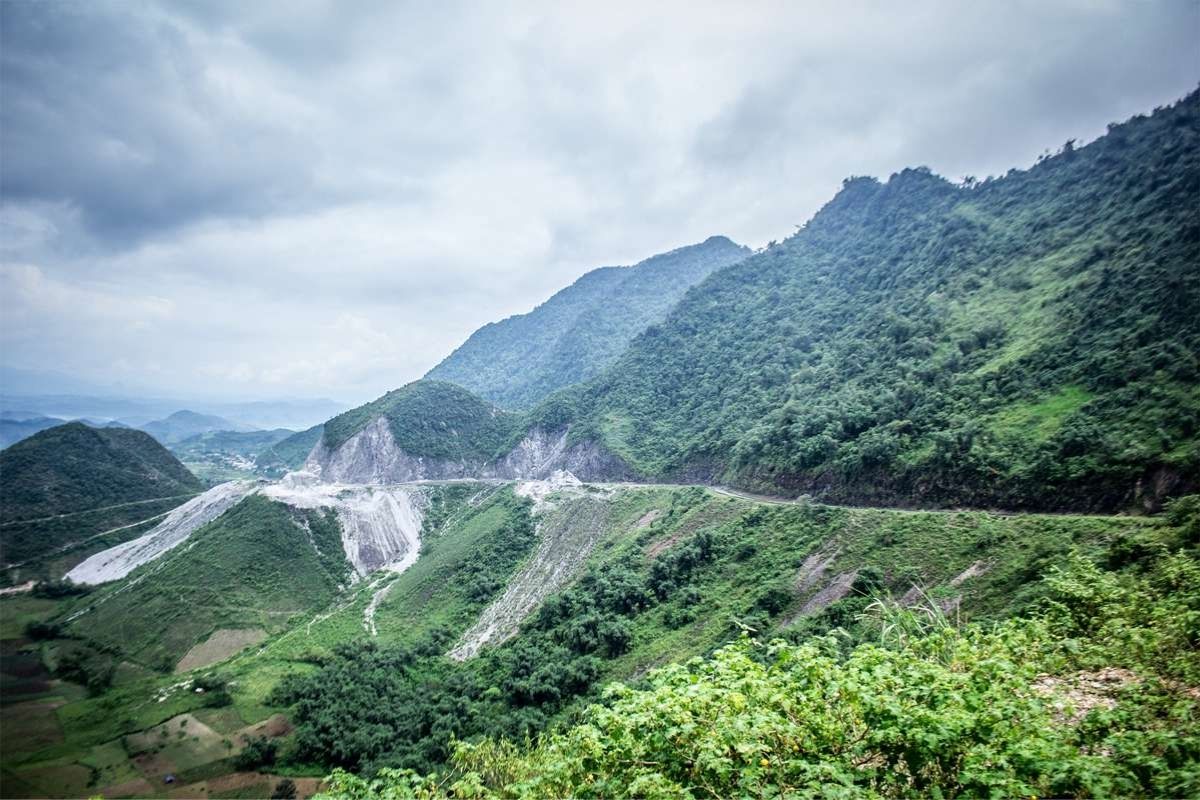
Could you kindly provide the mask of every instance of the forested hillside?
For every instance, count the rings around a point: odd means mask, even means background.
[[[59,548],[114,527],[146,519],[174,507],[203,488],[200,481],[148,433],[131,429],[90,427],[78,421],[44,430],[0,452],[0,538],[5,563],[23,562],[55,551]]]
[[[593,270],[528,313],[485,325],[424,377],[456,383],[507,409],[527,408],[559,388],[590,378],[617,359],[634,336],[662,319],[688,288],[716,270],[744,259],[750,251],[724,237],[714,236],[702,243],[656,255],[631,267],[607,267]]]
[[[458,385],[440,381],[421,380],[395,390],[372,402],[337,416],[325,423],[322,440],[327,447],[336,448],[375,419],[382,418],[387,420],[397,446],[407,454],[420,457],[489,460],[501,452],[519,430],[521,416],[501,411]]]
[[[540,419],[574,419],[574,437],[596,437],[646,476],[689,477],[795,492],[813,492],[835,501],[1080,509],[1156,505],[1163,496],[1195,488],[1200,469],[1200,214],[1200,93],[1120,125],[1084,148],[1069,143],[1028,170],[957,186],[921,168],[905,170],[886,181],[854,177],[800,232],[693,288],[665,321],[640,335],[616,365],[590,384],[551,399],[537,414]]]
[[[616,684],[570,723],[536,740],[497,736],[453,742],[450,764],[430,774],[384,768],[371,780],[337,771],[325,797],[618,798],[833,797],[858,798],[995,797],[1194,797],[1200,789],[1196,641],[1195,620],[1200,611],[1197,498],[1176,502],[1168,525],[1118,538],[1098,562],[1076,554],[1037,583],[1042,599],[1027,615],[998,624],[966,624],[929,600],[907,607],[884,596],[862,601],[850,628],[772,640],[750,624],[738,641],[709,655],[653,670],[633,686]],[[379,651],[361,659],[364,666],[414,668]]]

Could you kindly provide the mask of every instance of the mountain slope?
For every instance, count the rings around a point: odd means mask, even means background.
[[[45,556],[75,542],[83,541],[104,531],[143,521],[169,510],[203,488],[199,480],[153,438],[141,431],[116,428],[95,429],[77,421],[42,431],[0,452],[0,541],[3,545],[3,562],[11,564]],[[139,529],[129,528],[122,535],[136,535]]]
[[[323,423],[291,435],[263,450],[256,457],[256,467],[260,473],[272,477],[278,477],[285,473],[302,467],[307,457],[314,447],[322,438],[324,427]]]
[[[744,259],[751,251],[723,237],[712,237],[704,242],[657,255],[630,267],[604,267],[588,273],[532,311],[484,326],[424,377],[456,383],[505,408],[518,409],[533,405],[556,389],[590,378],[616,359],[634,336],[663,317],[686,290],[715,270]]]
[[[992,514],[841,509],[806,504],[768,505],[694,488],[624,488],[613,491],[577,486],[539,498],[534,515],[540,544],[524,562],[557,560],[567,579],[509,621],[506,634],[490,640],[464,660],[448,661],[442,656],[483,622],[497,620],[491,608],[515,609],[509,597],[538,588],[519,584],[529,570],[504,564],[508,583],[477,579],[493,560],[462,557],[483,544],[476,523],[502,508],[504,488],[435,534],[418,565],[397,578],[374,612],[380,645],[338,646],[363,612],[362,602],[349,606],[263,653],[258,670],[274,659],[321,661],[324,667],[309,678],[285,682],[280,698],[292,706],[299,729],[297,758],[372,772],[382,765],[438,770],[453,737],[463,741],[483,733],[519,741],[599,697],[599,688],[612,679],[637,677],[655,665],[682,662],[737,638],[747,626],[764,638],[782,636],[798,642],[840,626],[861,636],[856,620],[875,596],[892,592],[897,599],[919,584],[941,607],[992,620],[1028,607],[1044,590],[1035,579],[1049,565],[1065,563],[1072,546],[1090,554],[1102,553],[1107,542],[1131,540],[1159,527],[1153,520],[1068,517],[1012,517]],[[581,534],[591,542],[581,555],[576,542]],[[556,531],[563,524],[580,530],[560,536]]]
[[[305,463],[305,470],[319,475],[323,481],[377,485],[412,481],[474,478],[495,479],[547,478],[556,470],[569,470],[582,479],[630,477],[629,471],[610,454],[588,442],[568,443],[568,430],[560,423],[532,427],[525,415],[499,409],[458,385],[422,379],[326,422],[321,439]]]
[[[583,390],[569,391],[546,407],[558,418],[571,405],[576,437],[594,437],[646,476],[687,476],[817,494],[840,501],[1058,508],[1111,508],[1194,489],[1200,470],[1200,222],[1200,93],[1173,106],[1110,128],[1106,137],[973,187],[955,186],[923,169],[906,170],[884,183],[856,177],[795,236],[707,279],[688,293],[664,323],[642,333],[615,366]]]
[[[148,666],[171,668],[190,650],[218,630],[250,630],[273,633],[297,622],[303,613],[329,605],[352,576],[352,568],[343,551],[340,526],[334,513],[315,509],[295,509],[260,496],[250,496],[189,537],[188,546],[177,548],[146,565],[129,580],[89,597],[89,610],[72,623],[76,634],[105,646],[119,649],[125,656]]]

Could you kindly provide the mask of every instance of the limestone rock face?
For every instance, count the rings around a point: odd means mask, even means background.
[[[585,481],[627,479],[633,474],[620,460],[596,443],[588,441],[568,444],[568,430],[550,431],[535,427],[505,456],[492,462],[427,458],[406,453],[396,443],[387,419],[381,416],[373,420],[362,430],[334,449],[319,441],[308,457],[304,470],[317,476],[322,482],[376,485],[385,485],[424,480],[481,479],[508,480],[540,480],[548,478],[556,471],[566,471]]]

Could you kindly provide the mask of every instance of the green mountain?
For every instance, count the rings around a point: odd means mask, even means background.
[[[1084,517],[844,508],[733,497],[700,487],[564,487],[529,500],[511,486],[461,482],[427,487],[421,556],[409,569],[338,588],[346,569],[333,516],[250,497],[171,552],[118,582],[44,609],[3,597],[6,612],[43,619],[44,653],[57,670],[92,685],[95,697],[73,696],[55,712],[69,733],[66,743],[31,746],[6,759],[6,781],[48,786],[44,763],[54,758],[56,776],[93,763],[97,788],[175,770],[193,793],[245,763],[230,757],[247,743],[234,734],[286,714],[290,725],[272,724],[276,755],[290,771],[347,767],[366,774],[395,765],[461,778],[471,770],[458,743],[501,737],[517,742],[542,731],[561,737],[590,703],[605,701],[602,687],[611,680],[639,681],[654,669],[709,655],[751,631],[756,640],[783,639],[800,664],[820,665],[820,681],[854,687],[847,714],[906,687],[905,730],[934,750],[997,735],[981,709],[997,701],[1025,703],[1021,681],[1069,682],[1079,669],[1116,666],[1181,677],[1169,654],[1183,642],[1158,612],[1196,601],[1184,588],[1193,572],[1196,521],[1186,505],[1170,517]],[[1161,700],[1120,699],[1117,735],[1128,744],[1102,773],[1124,775],[1126,794],[1179,768],[1142,760],[1163,728],[1155,710],[1163,703],[1195,702],[1168,686]],[[1143,591],[1144,613],[1122,632],[1140,645],[1121,648],[1061,622],[1050,633],[1036,621],[1010,622],[994,640],[997,621],[1042,613],[1047,606],[1106,619],[1113,615],[1127,590]],[[1000,681],[996,696],[923,710],[922,681],[943,691],[956,680],[970,693]],[[133,749],[111,745],[156,734],[167,729],[162,762],[144,763]],[[1072,730],[1043,724],[1044,703],[1017,715],[1020,737],[1033,727],[1057,738]],[[0,706],[0,713],[26,727],[43,711],[36,692],[29,702]],[[883,717],[868,717],[854,731],[871,731],[873,748],[891,734]],[[496,792],[519,775],[500,768],[482,773]],[[519,774],[532,777],[555,762],[519,763]],[[146,667],[192,670],[186,676],[147,673]],[[729,765],[737,773],[765,756],[756,754]],[[814,758],[839,759],[813,738]],[[770,665],[770,653],[761,645],[749,661]],[[756,676],[740,661],[729,681]],[[665,709],[692,696],[657,697]],[[222,735],[232,740],[229,749],[207,746]],[[1088,734],[1103,742],[1110,732],[1094,726]],[[938,648],[928,660],[910,648]],[[536,758],[509,748],[507,758]],[[958,631],[967,619],[987,624]],[[1007,667],[1018,653],[1025,666]]]
[[[485,325],[424,377],[456,383],[506,409],[528,408],[558,388],[589,379],[616,360],[634,336],[662,319],[688,289],[714,271],[743,260],[751,251],[719,235],[703,242],[657,255],[630,267],[607,267],[593,270],[528,313]]]
[[[21,796],[158,796],[169,774],[179,796],[269,796],[280,776],[313,781],[337,768],[326,788],[335,797],[662,797],[1197,796],[1200,743],[1196,622],[1200,615],[1200,495],[1157,501],[1195,488],[1197,469],[1200,237],[1200,93],[1000,179],[957,187],[924,170],[906,170],[883,183],[856,177],[795,237],[706,277],[606,369],[523,412],[506,412],[456,383],[424,379],[272,446],[282,466],[315,451],[324,471],[267,486],[125,576],[86,590],[51,583],[0,596],[0,725],[4,730],[3,792]],[[871,507],[883,504],[1122,510],[1112,516]],[[372,489],[345,484],[401,481],[387,468],[403,461],[410,481],[436,466],[457,479]],[[608,483],[612,453],[650,482]],[[817,494],[853,505],[761,497],[753,491]],[[592,470],[594,485],[551,470],[572,460]]]
[[[115,528],[138,523],[166,512],[203,488],[199,480],[149,434],[137,430],[117,428],[96,429],[77,422],[46,429],[0,452],[0,533],[4,563],[11,564],[41,557]],[[132,526],[121,533],[125,537],[137,532]]]
[[[922,168],[905,170],[885,182],[854,177],[803,229],[781,244],[711,276],[685,296],[664,322],[639,335],[615,365],[582,389],[572,390],[546,408],[557,417],[571,404],[576,437],[595,437],[644,475],[665,478],[695,477],[776,491],[809,492],[840,502],[1089,509],[1122,507],[1196,489],[1200,464],[1200,218],[1200,92],[1171,107],[1131,119],[1085,147],[1068,146],[1029,169],[971,185],[954,185]]]
[[[520,415],[503,411],[459,386],[444,381],[420,380],[395,390],[372,402],[337,416],[325,423],[322,441],[327,448],[335,449],[374,420],[382,418],[387,421],[396,445],[405,454],[431,458],[481,461],[495,458],[519,431]]]

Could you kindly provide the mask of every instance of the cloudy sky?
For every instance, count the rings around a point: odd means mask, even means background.
[[[788,234],[826,201],[848,174],[886,175],[922,163],[951,178],[1002,173],[1071,138],[1092,139],[1110,122],[1178,99],[1200,82],[1200,2],[1177,2],[711,3],[317,2],[3,2],[0,14],[0,366],[64,372],[89,381],[175,396],[255,398],[320,395],[357,403],[420,376],[481,324],[529,309],[594,266],[626,263],[719,233],[755,247]]]

